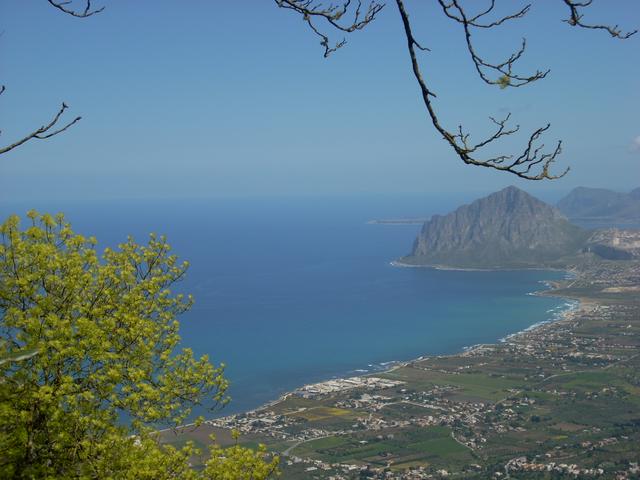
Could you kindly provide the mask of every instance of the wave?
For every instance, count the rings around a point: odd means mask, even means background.
[[[524,333],[530,332],[544,325],[564,319],[567,314],[579,308],[580,302],[576,300],[567,300],[566,302],[558,306],[548,310],[545,312],[551,314],[550,318],[537,322],[522,330],[508,335],[499,339],[499,343],[504,343],[517,336]]]

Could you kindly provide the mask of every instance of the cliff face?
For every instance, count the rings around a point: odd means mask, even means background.
[[[514,187],[509,187],[460,208],[445,216],[436,215],[426,222],[417,238],[411,255],[402,260],[407,263],[429,265],[444,265],[456,267],[484,268],[540,266],[578,252],[587,236],[585,232],[572,224],[555,208]]]

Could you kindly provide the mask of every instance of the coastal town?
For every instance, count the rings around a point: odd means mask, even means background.
[[[640,262],[590,262],[574,268],[569,278],[549,284],[553,288],[539,293],[573,299],[559,318],[503,339],[502,343],[474,346],[457,355],[425,357],[410,362],[394,364],[389,370],[369,375],[327,381],[301,387],[267,406],[250,412],[209,420],[197,431],[168,433],[165,440],[178,443],[186,438],[202,442],[213,433],[221,444],[231,431],[238,431],[240,444],[251,445],[261,443],[280,456],[284,478],[375,479],[480,478],[539,478],[543,474],[553,478],[639,478],[640,434],[640,299],[630,291],[640,284]]]

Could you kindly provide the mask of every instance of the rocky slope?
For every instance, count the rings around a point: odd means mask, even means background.
[[[587,240],[584,251],[593,253],[602,258],[610,260],[628,260],[640,258],[640,230],[623,230],[614,228],[594,231]]]
[[[563,257],[580,252],[588,236],[587,232],[571,224],[559,210],[537,199],[516,187],[509,187],[461,207],[446,216],[434,215],[423,227],[415,242],[412,254],[401,259],[402,263],[417,265],[438,265],[463,268],[497,268],[538,267],[552,264]]]

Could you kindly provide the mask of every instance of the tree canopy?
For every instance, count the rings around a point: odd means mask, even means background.
[[[116,248],[97,253],[95,239],[75,234],[62,215],[54,216],[28,212],[30,225],[21,230],[19,218],[13,215],[0,228],[0,426],[0,475],[4,478],[265,478],[275,471],[278,459],[269,457],[263,447],[255,451],[237,446],[225,449],[213,444],[205,469],[197,472],[191,469],[189,458],[196,452],[192,444],[179,449],[159,443],[155,430],[161,425],[181,425],[198,404],[225,404],[228,383],[223,374],[224,366],[213,366],[205,355],[197,359],[189,348],[181,348],[177,316],[190,308],[192,297],[173,293],[169,288],[183,277],[189,265],[171,254],[165,238],[151,235],[147,245],[138,245],[130,238]]]

